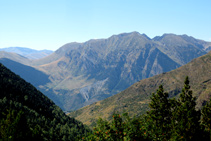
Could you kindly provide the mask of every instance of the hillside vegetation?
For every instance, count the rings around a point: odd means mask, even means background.
[[[191,88],[189,84],[189,79],[186,77],[182,91],[180,94],[178,99],[173,98],[169,98],[168,93],[164,91],[163,85],[160,85],[158,90],[150,96],[149,110],[146,114],[139,117],[130,118],[127,113],[124,113],[122,117],[118,113],[113,114],[112,122],[109,122],[106,120],[99,119],[96,127],[94,127],[94,133],[87,136],[82,139],[86,140],[103,140],[114,141],[118,140],[125,141],[132,140],[161,141],[176,141],[180,140],[185,141],[199,141],[197,140],[209,141],[211,138],[210,130],[211,126],[210,113],[211,115],[211,100],[203,107],[201,111],[196,109],[196,97],[193,97]]]
[[[13,73],[8,69],[1,64],[0,65],[0,126],[0,140],[35,140],[76,140],[82,137],[85,133],[90,131],[82,123],[76,120],[65,115],[61,109],[53,103],[50,99],[45,96],[34,87],[18,76]]]
[[[188,75],[190,78],[190,84],[194,93],[192,94],[197,97],[197,108],[199,109],[208,101],[211,96],[211,51],[209,53],[205,55],[193,60],[189,63],[175,70],[169,72],[154,76],[150,78],[142,80],[134,84],[127,89],[118,94],[101,101],[95,103],[70,113],[70,116],[75,118],[90,126],[93,126],[97,119],[100,117],[104,119],[111,119],[112,114],[116,111],[121,113],[128,112],[130,116],[144,114],[148,109],[151,94],[155,91],[161,84],[169,94],[170,97],[178,97],[178,95],[181,91],[184,78]]]

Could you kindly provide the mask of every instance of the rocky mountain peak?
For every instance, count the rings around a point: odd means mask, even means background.
[[[38,69],[43,71],[49,75],[50,82],[47,84],[42,86],[43,91],[48,90],[55,94],[56,100],[60,101],[58,104],[66,110],[75,110],[84,106],[103,99],[118,93],[138,81],[155,75],[175,69],[187,63],[195,58],[205,54],[207,52],[198,45],[187,41],[181,36],[173,34],[164,34],[163,36],[150,39],[147,35],[136,32],[129,33],[123,33],[118,35],[114,35],[106,39],[93,39],[83,43],[67,43],[50,56],[32,63]],[[202,43],[201,46],[205,46]]]

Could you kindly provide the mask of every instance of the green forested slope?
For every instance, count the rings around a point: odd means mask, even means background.
[[[43,140],[75,140],[79,138],[85,134],[89,130],[80,122],[74,119],[75,118],[70,118],[63,113],[61,109],[45,96],[34,87],[13,73],[8,69],[1,64],[0,65],[0,139],[11,140],[33,139],[38,140],[36,139]]]
[[[130,118],[126,112],[122,116],[118,114],[113,114],[113,119],[111,123],[106,120],[99,119],[96,127],[93,128],[94,132],[93,134],[90,134],[82,139],[89,141],[90,140],[123,141],[135,140],[142,141],[196,141],[201,140],[206,141],[210,141],[211,137],[211,130],[210,132],[211,124],[210,116],[211,114],[211,100],[200,110],[196,110],[196,97],[192,96],[193,92],[189,83],[189,78],[185,77],[184,86],[181,93],[179,95],[178,99],[173,98],[169,98],[169,94],[164,91],[163,85],[160,85],[155,94],[154,92],[150,98],[149,108],[151,109],[145,114],[137,117]]]

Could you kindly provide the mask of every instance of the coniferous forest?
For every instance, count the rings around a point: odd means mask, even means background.
[[[30,84],[25,81],[18,76],[13,73],[1,64],[0,65],[0,140],[62,140],[79,140],[84,134],[91,131],[80,122],[76,120],[65,115],[65,113],[49,99],[40,92]]]
[[[82,138],[84,140],[105,140],[118,141],[127,140],[125,141],[134,140],[144,140],[167,141],[171,140],[173,141],[182,140],[186,141],[211,140],[211,130],[210,132],[211,124],[210,116],[211,114],[211,100],[200,110],[196,110],[196,106],[195,97],[193,97],[192,92],[190,88],[189,81],[188,77],[186,77],[182,91],[178,98],[169,98],[168,93],[164,92],[164,88],[160,84],[159,88],[155,94],[153,93],[151,97],[151,101],[149,105],[150,109],[146,114],[139,117],[130,118],[127,113],[121,115],[117,113],[113,114],[113,118],[111,122],[101,119],[99,119],[96,127],[93,128],[94,132]]]
[[[184,141],[193,140],[210,140],[211,134],[210,127],[211,129],[211,122],[210,118],[211,112],[211,101],[208,102],[202,109],[196,110],[196,98],[192,95],[192,91],[190,86],[188,77],[185,77],[184,86],[178,98],[169,98],[168,92],[165,92],[163,87],[161,84],[156,93],[153,93],[151,97],[151,101],[149,105],[150,109],[146,114],[141,116],[132,118],[126,113],[122,115],[114,112],[112,121],[107,121],[100,118],[97,124],[92,130],[73,118],[66,116],[64,112],[50,100],[30,84],[25,81],[2,65],[0,65],[0,93],[1,91],[0,100],[0,140],[45,140],[104,140],[120,141],[139,140],[186,140]]]

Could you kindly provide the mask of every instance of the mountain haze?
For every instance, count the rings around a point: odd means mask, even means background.
[[[117,35],[114,35],[107,39],[90,40],[84,43],[70,43],[63,46],[53,53],[45,58],[33,61],[33,66],[41,71],[45,72],[51,81],[52,82],[42,86],[44,90],[53,92],[62,105],[58,105],[64,108],[64,110],[74,110],[111,96],[116,94],[127,88],[137,81],[154,76],[161,73],[170,71],[177,68],[202,55],[206,54],[210,44],[209,42],[201,41],[185,35],[164,34],[163,36],[151,39],[144,34],[140,34],[136,31],[131,33],[125,33]]]
[[[9,48],[4,48],[0,49],[0,51],[2,51],[14,53],[18,54],[25,57],[29,59],[39,59],[47,56],[51,54],[53,51],[49,50],[36,50],[28,48],[22,47],[7,47]]]
[[[28,64],[28,66],[31,62],[29,59],[18,54],[9,52],[1,51],[0,52],[0,58],[4,58],[14,61],[18,62],[22,64]]]
[[[91,125],[100,117],[107,119],[109,119],[113,113],[113,112],[117,111],[121,113],[125,112],[129,112],[130,115],[139,115],[144,113],[148,109],[148,105],[150,101],[150,97],[153,92],[157,92],[156,91],[161,83],[166,91],[169,92],[170,97],[177,97],[181,90],[183,86],[183,82],[186,76],[189,76],[191,88],[193,91],[193,95],[197,97],[197,107],[200,108],[210,99],[211,95],[211,51],[209,53],[205,55],[193,60],[189,63],[175,70],[157,75],[140,81],[134,84],[127,89],[118,94],[80,109],[74,112],[70,113],[70,117],[75,117],[79,120],[88,125]]]

